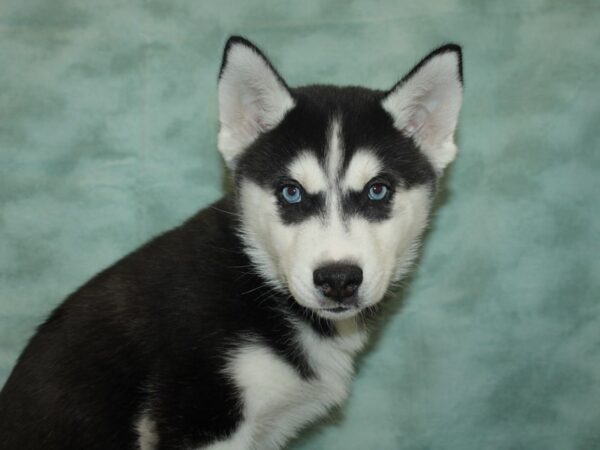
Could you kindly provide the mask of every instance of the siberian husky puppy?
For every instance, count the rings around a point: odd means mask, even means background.
[[[180,226],[156,238],[91,279],[59,305],[31,339],[0,394],[0,446],[5,450],[208,449],[212,450],[279,449],[305,425],[320,418],[346,398],[353,371],[353,358],[367,341],[364,313],[372,314],[392,283],[400,279],[411,265],[427,220],[438,180],[457,152],[453,139],[462,99],[461,49],[448,44],[430,53],[388,91],[319,85],[290,88],[261,51],[242,37],[231,37],[226,45],[218,83],[220,131],[217,144],[234,179],[233,191]]]

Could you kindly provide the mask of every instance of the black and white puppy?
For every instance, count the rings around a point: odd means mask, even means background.
[[[0,447],[5,450],[182,449],[279,449],[305,425],[319,418],[346,398],[353,370],[353,359],[368,338],[361,317],[381,301],[388,289],[409,269],[428,218],[437,181],[456,153],[454,135],[462,99],[461,51],[457,45],[446,45],[429,54],[389,91],[354,87],[314,86],[290,88],[256,46],[241,37],[231,37],[226,46],[218,84],[220,115],[219,148],[234,178],[234,191],[171,231],[161,235],[92,278],[59,306],[31,339],[0,394]]]

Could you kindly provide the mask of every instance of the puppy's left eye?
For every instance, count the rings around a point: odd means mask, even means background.
[[[375,183],[370,186],[368,192],[368,196],[370,200],[375,201],[380,201],[387,197],[388,192],[388,188],[385,184],[381,183]]]
[[[300,187],[293,185],[287,185],[282,188],[281,193],[282,197],[287,203],[292,204],[299,203],[302,199]]]

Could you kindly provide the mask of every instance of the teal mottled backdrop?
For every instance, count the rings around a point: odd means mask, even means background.
[[[481,1],[477,0],[415,1],[316,1],[2,0],[0,7],[0,385],[35,327],[63,297],[99,270],[159,232],[177,224],[222,194],[223,169],[216,150],[216,76],[226,35],[241,33],[265,49],[291,85],[320,82],[389,87],[424,54],[442,43],[455,40],[464,46],[466,93],[459,133],[460,155],[445,181],[445,189],[417,271],[367,354],[360,361],[353,393],[347,405],[328,421],[305,433],[293,449],[362,449],[453,450],[511,449],[586,450],[600,447],[600,1]]]

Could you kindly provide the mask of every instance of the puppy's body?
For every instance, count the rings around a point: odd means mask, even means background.
[[[407,270],[426,222],[437,178],[456,150],[452,141],[462,90],[459,49],[449,45],[431,54],[391,91],[327,87],[288,88],[263,55],[249,42],[235,37],[227,45],[219,86],[221,121],[219,147],[234,175],[235,191],[175,229],[160,236],[101,273],[69,297],[40,328],[20,358],[0,396],[0,441],[5,449],[279,449],[304,426],[346,399],[354,357],[367,340],[361,313],[374,308],[392,283]]]
[[[0,396],[0,436],[3,449],[132,449],[139,440],[144,448],[197,448],[228,436],[239,445],[221,448],[250,448],[250,442],[260,443],[256,448],[275,448],[300,425],[343,399],[351,374],[351,355],[361,346],[363,334],[355,328],[342,331],[342,337],[328,321],[314,319],[288,297],[272,293],[257,276],[249,272],[249,262],[234,231],[235,222],[230,200],[225,199],[195,216],[180,227],[161,236],[104,271],[67,299],[40,328],[21,358]],[[160,435],[160,447],[151,445]]]

